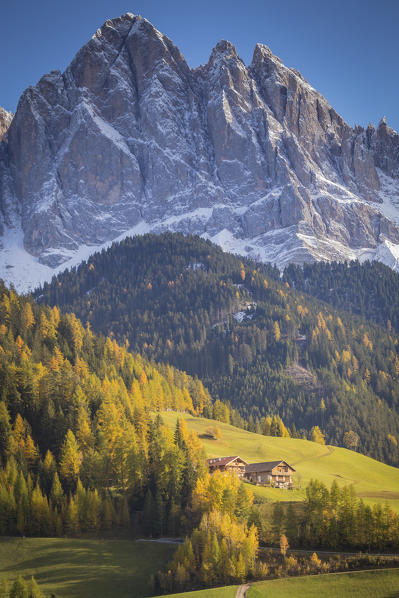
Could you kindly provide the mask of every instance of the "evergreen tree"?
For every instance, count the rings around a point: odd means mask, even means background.
[[[60,475],[63,477],[69,488],[73,488],[78,478],[82,460],[82,456],[79,450],[79,447],[75,437],[72,431],[68,430],[61,450],[60,465]]]
[[[313,426],[312,430],[311,431],[310,440],[319,444],[325,444],[325,438],[323,433],[320,429],[319,426]]]
[[[29,598],[29,594],[27,585],[26,583],[21,576],[18,576],[18,577],[14,582],[11,587],[10,594],[10,598]]]
[[[7,452],[9,447],[11,434],[11,429],[10,420],[8,412],[7,407],[4,401],[0,401],[0,462],[4,463],[6,459]]]

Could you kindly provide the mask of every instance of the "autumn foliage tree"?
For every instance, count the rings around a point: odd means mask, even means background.
[[[256,573],[256,559],[258,548],[258,539],[255,525],[248,528],[245,522],[240,521],[233,515],[215,510],[203,515],[200,524],[178,549],[167,574],[159,574],[159,584],[164,591],[175,592],[191,586],[209,586],[221,584],[241,583]]]

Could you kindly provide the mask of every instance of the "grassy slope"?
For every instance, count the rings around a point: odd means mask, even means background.
[[[271,580],[253,583],[246,595],[250,598],[320,598],[357,598],[364,596],[371,595],[375,598],[394,598],[399,596],[399,570],[395,569],[386,570],[323,575],[294,578]],[[235,598],[237,586],[226,586],[226,587],[169,595],[178,598]]]
[[[357,598],[364,596],[371,595],[375,598],[392,598],[399,596],[399,570],[391,570],[382,571],[354,572],[342,574],[334,574],[275,580],[254,583],[247,593],[248,598],[265,598],[271,596],[275,598],[317,598],[321,597],[326,598]]]
[[[297,500],[303,497],[303,489],[311,478],[316,478],[329,485],[335,479],[341,484],[354,483],[357,494],[363,497],[366,502],[372,503],[388,501],[399,512],[399,469],[384,464],[363,455],[343,448],[319,445],[310,441],[287,438],[267,437],[242,430],[226,424],[184,414],[166,412],[161,415],[170,425],[174,425],[178,417],[183,417],[190,428],[194,430],[201,436],[210,425],[217,425],[222,431],[222,440],[201,439],[208,455],[217,457],[237,454],[249,462],[254,462],[284,459],[297,470],[297,484],[301,485],[302,489],[290,491],[267,488],[253,487],[257,493],[275,500]]]
[[[0,578],[7,577],[10,581],[20,574],[26,578],[34,575],[46,595],[54,594],[58,598],[108,598],[115,595],[119,598],[141,598],[152,593],[149,584],[151,574],[164,567],[171,559],[175,547],[170,545],[119,540],[56,539],[51,538],[0,538]]]

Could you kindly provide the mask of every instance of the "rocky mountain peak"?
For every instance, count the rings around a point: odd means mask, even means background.
[[[270,48],[266,45],[262,43],[257,43],[255,46],[251,65],[253,65],[265,62],[272,63],[275,65],[286,68],[283,64],[281,60],[275,55],[273,53]]]
[[[143,18],[128,12],[118,17],[107,20],[95,33],[92,37],[92,39],[95,38],[100,39],[108,36],[112,30],[118,30],[125,34],[126,28],[130,28],[133,23],[137,20]]]
[[[239,92],[242,91],[243,82],[248,78],[247,68],[239,56],[234,46],[231,42],[224,40],[220,40],[212,51],[208,62],[205,67],[200,67],[200,71],[204,68],[205,72],[205,79],[211,83],[209,90],[212,96],[219,92],[215,90],[228,89],[234,89]]]
[[[278,81],[284,81],[288,77],[294,77],[299,79],[307,86],[311,89],[310,85],[300,72],[293,68],[290,68],[284,65],[283,61],[276,55],[272,51],[269,47],[261,43],[257,43],[254,50],[251,66],[252,70],[261,69],[263,77],[267,77],[274,78]]]
[[[143,17],[128,13],[106,22],[80,50],[64,73],[53,71],[23,93],[13,122],[0,111],[0,124],[7,133],[0,145],[0,222],[6,230],[0,262],[0,276],[20,286],[22,276],[25,288],[53,275],[54,269],[76,262],[104,244],[128,234],[169,229],[202,235],[215,241],[227,249],[280,265],[317,259],[379,258],[395,267],[399,260],[399,135],[384,123],[375,128],[350,127],[315,89],[294,68],[289,68],[263,44],[256,45],[251,66],[245,66],[232,43],[223,40],[214,47],[207,65],[191,70],[176,45]]]
[[[213,62],[216,60],[224,59],[239,58],[235,47],[230,41],[224,40],[220,40],[213,49],[210,57],[209,62]]]
[[[388,126],[385,115],[381,120],[373,137],[373,147],[375,155],[376,164],[387,176],[396,178],[399,177],[399,135],[395,130]]]

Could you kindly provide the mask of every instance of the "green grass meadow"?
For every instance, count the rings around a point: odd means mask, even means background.
[[[200,437],[208,457],[238,455],[248,462],[257,462],[282,459],[286,461],[296,469],[295,482],[298,488],[292,491],[263,487],[253,486],[254,492],[273,501],[297,501],[303,499],[305,486],[312,478],[316,478],[330,486],[334,479],[341,485],[353,483],[357,494],[370,504],[388,502],[395,510],[399,511],[399,469],[384,464],[358,453],[340,447],[324,446],[306,440],[265,436],[245,431],[227,424],[202,418],[197,418],[185,413],[163,412],[162,416],[167,423],[174,426],[178,417],[184,418],[189,428],[196,431]],[[218,441],[206,437],[205,430],[210,426],[216,426],[220,428],[223,437]]]
[[[251,584],[246,594],[246,598],[364,598],[368,597],[377,598],[399,598],[399,569],[367,571],[331,574],[271,580]],[[227,587],[168,595],[169,597],[180,598],[232,598],[236,596],[237,586],[225,586]]]
[[[247,593],[247,598],[346,598],[360,598],[368,596],[374,598],[394,598],[399,596],[399,570],[395,569],[388,570],[342,573],[283,579],[253,583]]]
[[[10,582],[20,574],[27,579],[34,575],[46,597],[54,594],[58,598],[137,598],[151,595],[150,576],[159,569],[164,568],[171,559],[176,547],[172,545],[121,540],[45,538],[0,538],[0,578],[6,577]]]

